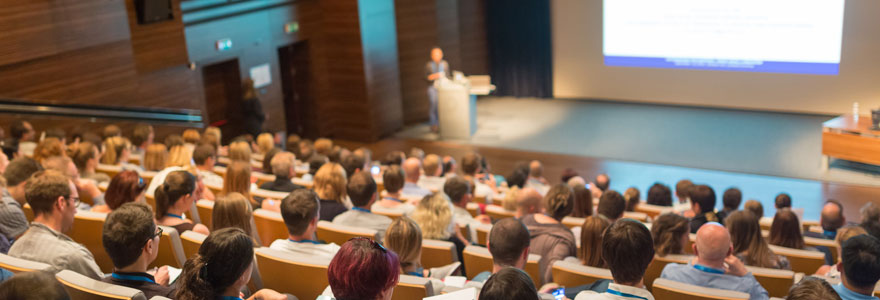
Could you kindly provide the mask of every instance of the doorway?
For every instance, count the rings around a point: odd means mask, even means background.
[[[232,138],[238,135],[242,132],[240,115],[231,112],[237,111],[242,99],[241,83],[239,67],[239,63],[237,59],[233,59],[208,65],[202,67],[202,76],[203,80],[208,124],[219,127],[225,133],[223,143],[228,143],[228,139]]]
[[[312,79],[309,62],[309,45],[307,41],[301,41],[278,49],[286,123],[288,134],[297,134],[305,138],[316,138],[319,134],[316,124],[315,105],[312,89]]]

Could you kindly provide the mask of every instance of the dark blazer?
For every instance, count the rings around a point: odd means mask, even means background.
[[[289,178],[284,177],[276,176],[276,180],[272,182],[267,182],[261,185],[260,189],[273,191],[286,192],[291,192],[294,190],[304,188],[304,187],[293,183]]]
[[[255,137],[262,132],[262,125],[266,118],[265,113],[263,110],[259,99],[255,98],[246,99],[241,102],[241,111],[240,111],[242,118],[243,128],[247,134],[248,133]]]
[[[320,199],[320,220],[333,222],[331,221],[338,215],[348,210],[343,204],[333,200],[328,200]]]

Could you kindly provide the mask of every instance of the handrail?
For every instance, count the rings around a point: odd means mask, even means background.
[[[5,99],[0,99],[0,113],[24,114],[90,118],[113,119],[184,124],[191,125],[201,125],[203,121],[201,110],[136,107],[123,107],[96,105],[39,103],[28,102]]]

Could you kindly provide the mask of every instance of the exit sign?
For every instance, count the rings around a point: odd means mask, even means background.
[[[284,26],[284,29],[285,33],[289,34],[297,32],[299,30],[299,26],[298,22],[294,22],[296,21],[288,23],[287,22]]]
[[[218,51],[223,51],[228,50],[232,48],[232,43],[231,39],[226,38],[226,39],[217,40],[215,43],[215,46]]]

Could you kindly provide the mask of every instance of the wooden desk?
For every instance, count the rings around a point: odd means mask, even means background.
[[[871,130],[871,115],[861,115],[856,118],[852,115],[848,114],[830,120],[823,123],[822,151],[823,159],[823,167],[828,167],[828,157],[832,157],[869,164],[880,165],[880,131],[875,130]]]

